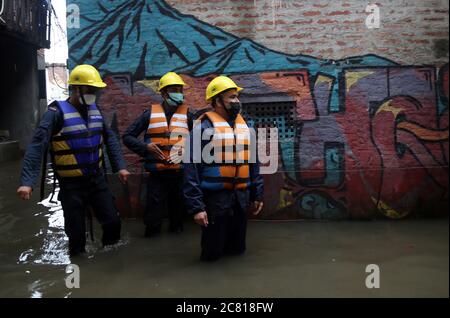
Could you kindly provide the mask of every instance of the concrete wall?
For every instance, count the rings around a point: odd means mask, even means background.
[[[51,103],[55,100],[63,100],[69,98],[68,85],[67,83],[68,79],[68,74],[67,65],[60,63],[54,63],[50,64],[46,64],[47,94],[47,103]]]
[[[69,29],[69,68],[79,63],[93,64],[101,70],[109,86],[102,94],[99,103],[117,131],[121,133],[150,103],[160,101],[156,92],[157,78],[166,72],[174,70],[182,74],[187,83],[186,92],[187,104],[192,107],[204,107],[204,88],[216,74],[230,74],[246,91],[241,95],[247,117],[258,126],[267,127],[275,123],[280,132],[280,163],[277,173],[266,176],[266,208],[261,218],[283,219],[290,218],[367,218],[380,216],[399,218],[417,214],[430,215],[447,213],[448,199],[448,48],[448,3],[444,1],[379,1],[381,24],[379,29],[368,29],[365,22],[368,15],[360,1],[301,1],[207,1],[193,0],[173,1],[151,0],[118,1],[112,4],[108,1],[73,0],[67,3],[78,5],[82,17],[79,29]],[[131,196],[118,194],[123,214],[133,214],[142,208],[140,166],[138,158],[124,149],[131,168],[138,172],[130,185]]]

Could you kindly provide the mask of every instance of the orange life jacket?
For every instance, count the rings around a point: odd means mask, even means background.
[[[201,173],[201,188],[205,190],[211,190],[213,191],[225,189],[231,190],[236,189],[244,189],[250,186],[250,180],[249,163],[250,155],[249,151],[250,139],[250,131],[243,117],[239,114],[236,118],[234,128],[231,128],[225,119],[215,112],[207,112],[201,118],[207,117],[212,123],[214,127],[214,134],[212,141],[214,148],[214,163],[204,163]]]
[[[147,144],[152,143],[159,143],[158,145],[164,154],[166,158],[169,158],[170,152],[175,145],[180,147],[180,151],[184,144],[185,138],[189,133],[187,121],[187,115],[188,107],[183,105],[179,106],[168,124],[168,122],[163,107],[159,104],[153,104],[151,110],[149,125],[146,133],[144,139]],[[181,169],[181,164],[171,164],[148,155],[145,161],[145,167],[147,171],[176,170]]]

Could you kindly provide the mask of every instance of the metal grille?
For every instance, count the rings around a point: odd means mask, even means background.
[[[255,129],[262,128],[271,128],[275,127],[278,128],[278,135],[281,140],[293,139],[295,135],[296,120],[295,122],[296,115],[295,112],[296,106],[296,102],[280,102],[278,103],[247,103],[243,104],[243,115],[245,119],[253,125]]]

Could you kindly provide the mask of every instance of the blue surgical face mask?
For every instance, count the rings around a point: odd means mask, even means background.
[[[184,101],[184,95],[181,93],[169,93],[167,98],[166,101],[168,105],[175,107],[182,105]]]

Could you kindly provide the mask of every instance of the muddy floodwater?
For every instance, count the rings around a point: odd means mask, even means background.
[[[104,250],[99,243],[101,231],[96,223],[94,228],[95,242],[89,239],[86,256],[70,259],[68,255],[67,240],[63,228],[63,212],[55,197],[52,203],[49,197],[38,205],[39,190],[35,192],[31,201],[20,201],[15,192],[19,183],[20,162],[2,163],[0,170],[0,297],[238,297],[449,297],[449,219],[417,219],[397,221],[292,221],[288,222],[254,221],[249,223],[247,242],[248,248],[246,255],[225,258],[216,263],[204,264],[199,261],[200,228],[189,220],[182,234],[171,234],[166,231],[158,238],[143,238],[144,227],[140,219],[124,219],[122,239],[118,245]],[[366,266],[374,263],[380,268],[380,288],[370,289],[366,288]],[[69,289],[66,285],[66,266],[72,263],[78,265],[80,270],[80,288]]]

